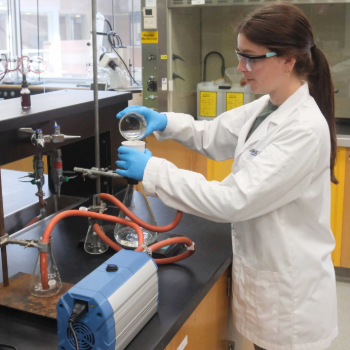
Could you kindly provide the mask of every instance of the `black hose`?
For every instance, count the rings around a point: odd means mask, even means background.
[[[204,59],[203,76],[203,82],[207,81],[206,80],[206,63],[207,59],[210,55],[215,54],[222,58],[222,62],[221,71],[222,77],[223,79],[225,72],[225,62],[224,58],[222,54],[216,51],[212,51],[207,54]]]

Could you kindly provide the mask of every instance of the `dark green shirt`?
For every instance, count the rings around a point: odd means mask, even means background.
[[[269,101],[268,100],[268,104],[258,116],[252,126],[247,136],[246,140],[246,142],[253,133],[266,118],[272,113],[277,110],[279,106],[274,105]]]

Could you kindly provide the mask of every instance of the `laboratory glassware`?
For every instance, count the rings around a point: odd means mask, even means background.
[[[142,139],[146,133],[147,127],[147,122],[144,116],[139,113],[135,112],[125,114],[120,120],[119,123],[119,130],[122,136],[126,139],[130,141],[134,141]]]
[[[141,181],[139,184],[135,179],[135,182],[130,181],[125,191],[123,203],[130,211],[146,223],[157,226],[155,218],[148,199],[145,194]],[[118,244],[126,248],[135,249],[138,245],[138,236],[133,228],[118,223],[115,227],[115,238]],[[158,237],[158,233],[142,228],[144,235],[144,244],[148,246],[154,243]],[[121,210],[118,217],[123,219],[130,220],[130,218],[124,214]]]
[[[109,247],[108,244],[101,240],[101,239],[97,234],[93,228],[93,226],[94,222],[90,219],[89,220],[89,226],[84,245],[84,249],[87,253],[92,254],[101,254],[107,251]],[[101,219],[98,223],[100,225],[100,229],[104,232]]]
[[[62,283],[60,275],[54,258],[52,252],[52,239],[51,237],[47,246],[47,272],[49,289],[43,289],[41,278],[40,267],[40,252],[38,253],[38,257],[33,271],[29,285],[29,292],[33,295],[37,297],[50,297],[59,293],[62,287]],[[39,238],[40,242],[42,241],[42,238]]]

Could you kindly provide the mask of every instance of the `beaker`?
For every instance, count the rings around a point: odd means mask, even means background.
[[[62,287],[62,283],[60,275],[55,261],[52,252],[52,239],[51,237],[47,246],[47,272],[49,289],[46,290],[42,288],[42,285],[40,269],[40,252],[38,252],[38,256],[31,278],[29,285],[29,292],[33,295],[37,297],[49,297],[55,295],[60,291]],[[41,242],[42,238],[39,238],[40,242]]]
[[[87,253],[92,254],[101,254],[107,251],[109,247],[108,244],[103,241],[102,240],[97,234],[94,230],[93,227],[94,221],[92,221],[89,217],[89,226],[84,245],[84,249]],[[100,229],[104,232],[101,220],[98,220],[98,224],[100,225]]]
[[[135,112],[125,114],[120,120],[119,125],[119,130],[122,136],[129,141],[133,141],[142,139],[146,132],[147,128],[147,122],[144,116],[140,114]]]
[[[157,226],[157,224],[147,197],[145,193],[141,182],[134,184],[131,183],[127,185],[126,191],[124,196],[123,203],[132,213],[145,222],[152,225]],[[136,232],[133,228],[117,223],[115,229],[115,238],[118,244],[119,244],[125,248],[134,249],[138,247],[138,237]],[[148,246],[154,243],[158,237],[158,233],[142,228],[144,235],[144,244]],[[120,212],[118,218],[130,220],[121,210]]]

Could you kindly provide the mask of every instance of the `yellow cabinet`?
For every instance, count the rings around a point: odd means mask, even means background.
[[[332,259],[334,266],[340,266],[341,258],[342,237],[343,225],[344,201],[345,170],[346,158],[346,147],[338,147],[337,152],[337,159],[335,167],[335,175],[339,182],[340,183],[336,185],[332,183],[331,186],[331,228],[335,238],[336,242],[336,246],[332,254]]]
[[[19,171],[28,172],[33,172],[33,157],[28,157],[18,161],[1,166],[1,169],[6,169]],[[44,166],[44,173],[48,175],[47,156],[43,156]]]
[[[342,232],[341,243],[340,252],[341,250],[340,259],[340,266],[343,267],[350,268],[350,208],[350,148],[347,148],[345,158],[344,160],[345,164],[345,172],[344,195],[343,213],[342,226]]]

